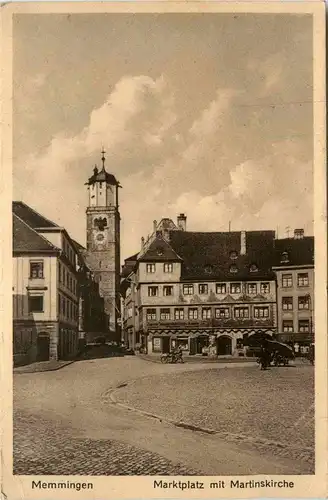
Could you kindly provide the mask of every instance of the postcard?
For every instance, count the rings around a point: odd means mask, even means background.
[[[2,177],[1,181],[2,245],[2,378],[3,394],[2,493],[7,500],[145,498],[325,498],[327,493],[327,242],[325,66],[325,2],[130,2],[121,2],[50,2],[10,3],[2,5]]]

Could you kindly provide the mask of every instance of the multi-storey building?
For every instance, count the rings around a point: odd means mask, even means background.
[[[85,344],[91,343],[98,337],[106,336],[108,326],[104,306],[104,299],[101,297],[99,289],[99,284],[95,279],[85,260],[86,250],[82,245],[74,241],[79,257],[78,279],[79,295],[79,319],[78,323],[79,337],[79,342],[82,349]]]
[[[87,317],[87,308],[80,305],[87,293],[89,302],[102,303],[94,283],[90,285],[91,275],[86,281],[87,271],[76,244],[64,229],[44,217],[22,202],[13,202],[13,321],[14,361],[19,364],[39,360],[72,358],[78,353],[80,326],[79,322],[84,324]],[[88,286],[84,292],[81,286],[82,282]],[[82,317],[78,314],[82,307]],[[101,304],[96,311],[101,311]]]
[[[131,338],[139,341],[147,347],[148,352],[166,352],[177,344],[191,354],[200,354],[207,346],[214,355],[233,354],[247,342],[248,337],[259,331],[274,335],[277,325],[275,276],[271,268],[275,235],[273,231],[227,232],[187,232],[186,227],[186,217],[180,213],[176,226],[171,219],[163,219],[159,224],[155,221],[152,235],[146,241],[142,240],[142,247],[136,259],[127,260],[123,268],[122,291],[125,303],[125,309],[128,323],[129,315],[132,319],[128,327],[132,330]]]
[[[104,300],[104,305],[107,318],[107,329],[106,336],[112,340],[120,340],[119,320],[120,316],[120,232],[119,191],[120,185],[114,176],[105,171],[105,158],[103,151],[102,161],[103,165],[101,171],[95,166],[93,174],[86,183],[88,191],[88,206],[86,211],[87,219],[87,238],[85,258],[87,263],[99,285],[101,295]]]
[[[281,341],[297,344],[301,347],[306,346],[313,341],[315,328],[314,319],[314,238],[304,236],[304,232],[301,228],[294,231],[294,238],[280,239],[275,241],[275,258],[273,268],[277,277],[277,301],[278,323],[278,335]]]

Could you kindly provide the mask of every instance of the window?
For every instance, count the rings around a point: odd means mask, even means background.
[[[293,321],[291,320],[284,320],[282,324],[283,332],[292,332],[294,331],[293,326]]]
[[[250,269],[249,269],[251,273],[259,272],[258,271],[258,266],[255,264],[251,264]]]
[[[158,286],[149,286],[148,289],[148,296],[152,297],[154,296],[158,296]]]
[[[184,318],[184,309],[182,308],[177,308],[176,310],[175,308],[174,314],[175,320],[183,320]]]
[[[309,282],[308,273],[299,273],[297,276],[297,281],[298,287],[305,287],[309,286]]]
[[[133,312],[132,307],[129,307],[128,310],[128,318],[132,318]]]
[[[59,281],[61,284],[62,276],[62,271],[61,264],[59,261],[58,265],[58,269]]]
[[[192,320],[198,319],[198,309],[196,308],[190,308],[188,311],[188,317],[191,321]]]
[[[170,320],[170,309],[168,308],[163,308],[161,309],[160,310],[160,319],[163,320]]]
[[[37,295],[39,296],[29,296],[28,300],[28,304],[29,312],[43,312],[43,296],[41,295]]]
[[[309,302],[310,304],[309,296],[304,296],[302,297],[298,297],[298,309],[300,310],[304,310],[304,309],[308,310],[309,308]]]
[[[146,264],[146,272],[149,273],[155,273],[155,264]]]
[[[293,297],[283,297],[282,300],[282,309],[285,310],[293,310]]]
[[[224,283],[217,283],[216,286],[216,293],[219,294],[226,294],[226,284]]]
[[[208,285],[206,284],[199,284],[198,288],[199,292],[199,294],[208,294]]]
[[[58,308],[60,315],[62,311],[62,307],[61,296],[62,295],[58,294],[58,300],[57,298],[58,302]]]
[[[230,312],[229,307],[220,307],[215,309],[215,316],[217,319],[228,318],[230,317]]]
[[[188,337],[184,337],[186,338],[178,338],[176,343],[177,345],[178,346],[182,346],[180,347],[184,350],[189,350],[188,339]]]
[[[30,278],[35,279],[39,278],[43,278],[43,261],[39,261],[37,262],[30,262]]]
[[[248,307],[236,307],[235,306],[234,311],[235,318],[249,318],[249,311]]]
[[[211,308],[202,308],[202,319],[210,319],[211,317]]]
[[[236,294],[241,293],[241,284],[239,283],[231,283],[230,286],[230,293],[232,294]]]
[[[163,289],[163,295],[166,296],[172,296],[173,294],[173,286],[164,286]]]
[[[211,274],[213,271],[213,266],[209,264],[208,263],[205,267],[205,271],[207,274]]]
[[[164,263],[164,273],[172,273],[173,271],[173,264],[171,263]]]
[[[151,320],[156,320],[157,318],[156,309],[147,309],[146,312],[147,319],[148,321]]]
[[[304,333],[308,333],[310,329],[309,328],[309,320],[299,320],[298,324],[298,328],[299,332]]]
[[[238,271],[238,269],[236,265],[234,264],[232,264],[229,269],[229,272],[233,274],[237,273]]]
[[[289,288],[293,286],[293,283],[292,274],[283,274],[282,277],[282,287],[285,288]]]
[[[230,254],[230,259],[232,260],[236,260],[238,256],[238,253],[235,251],[231,251]]]
[[[270,292],[270,283],[261,283],[260,288],[262,294],[269,294]]]
[[[280,262],[283,263],[288,263],[289,261],[289,257],[288,252],[283,252],[281,256],[281,258]]]
[[[186,295],[193,295],[194,291],[194,288],[192,284],[185,284],[187,285],[183,285],[183,294]]]
[[[255,307],[254,308],[254,318],[268,318],[269,316],[269,307],[267,306],[257,306]]]
[[[249,283],[247,286],[248,295],[249,294],[256,294],[257,292],[257,284],[255,283]]]

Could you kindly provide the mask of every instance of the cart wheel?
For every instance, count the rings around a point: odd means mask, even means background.
[[[161,363],[166,363],[164,364],[168,363],[168,357],[166,356],[161,356]]]

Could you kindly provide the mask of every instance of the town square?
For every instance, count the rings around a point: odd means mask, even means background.
[[[133,356],[128,357],[78,361],[59,370],[40,373],[15,373],[14,381],[14,473],[40,475],[226,475],[253,474],[312,474],[314,465],[313,441],[314,437],[313,366],[299,363],[295,367],[273,368],[262,376],[255,363],[241,363],[237,365],[226,363],[186,363],[182,365],[164,365]],[[301,380],[302,390],[298,389]]]
[[[315,370],[320,364],[317,281],[323,278],[317,271],[318,236],[314,222],[314,161],[312,20],[308,15],[244,13],[195,13],[116,13],[42,16],[18,15],[14,17],[14,101],[12,235],[12,274],[13,474],[19,476],[179,476],[314,475],[316,471],[315,410]]]

